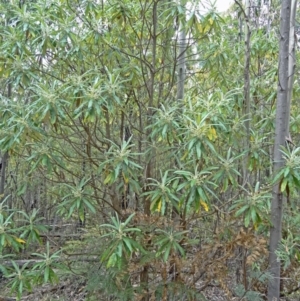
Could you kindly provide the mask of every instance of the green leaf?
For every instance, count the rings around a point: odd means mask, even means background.
[[[179,243],[175,242],[175,245],[174,243],[176,250],[178,250],[180,252],[181,256],[185,257],[183,256],[185,256],[185,252],[183,248],[181,247]]]
[[[120,242],[117,247],[117,254],[119,258],[122,258],[123,248],[122,242]]]
[[[250,207],[251,217],[253,223],[256,224],[257,220],[257,217],[258,215],[256,211],[255,207],[251,206],[253,207]]]
[[[50,267],[48,265],[45,267],[44,274],[44,282],[47,283],[49,279],[50,275]]]
[[[242,214],[247,210],[249,209],[249,205],[245,205],[239,209],[235,214],[236,217],[240,216]]]
[[[110,255],[112,256],[110,256],[106,266],[107,268],[114,267],[116,265],[117,261],[117,256],[114,252],[113,254]]]
[[[132,213],[126,220],[124,223],[124,226],[127,226],[132,219],[135,215],[135,213]]]
[[[284,177],[286,178],[290,172],[290,168],[288,167],[287,166],[284,170]]]
[[[124,237],[123,240],[123,241],[125,244],[127,248],[130,252],[133,252],[133,249],[131,244],[131,240],[128,238]]]
[[[167,261],[168,260],[172,245],[170,244],[168,244],[164,250],[164,251],[163,259],[166,263]]]
[[[246,228],[249,226],[251,217],[251,212],[249,211],[247,211],[245,215],[244,223]]]
[[[18,190],[18,191],[17,195],[20,196],[22,195],[26,192],[27,188],[27,182],[26,182],[25,183],[24,182]]]
[[[280,187],[280,191],[283,192],[286,190],[286,187],[288,183],[288,181],[285,177],[282,182]]]
[[[85,199],[83,199],[83,202],[88,209],[93,213],[96,214],[96,210],[94,206],[93,206],[91,202]]]

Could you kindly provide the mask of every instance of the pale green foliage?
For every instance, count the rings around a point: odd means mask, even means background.
[[[298,263],[300,260],[300,254],[299,250],[300,242],[300,237],[295,235],[294,235],[288,228],[286,237],[284,237],[281,241],[281,243],[277,253],[278,258],[284,263],[283,267],[285,270],[291,265],[292,261],[296,259]]]
[[[181,242],[184,238],[184,235],[189,231],[175,232],[171,227],[170,229],[164,230],[158,229],[157,232],[159,235],[157,236],[155,244],[158,246],[158,251],[157,249],[156,257],[162,257],[165,262],[168,260],[170,255],[177,252],[182,256],[184,256],[185,252],[183,248],[182,248],[180,244]]]
[[[253,191],[244,197],[244,199],[240,199],[236,200],[231,208],[235,210],[235,216],[239,217],[240,216],[244,216],[244,223],[245,227],[249,227],[251,221],[255,229],[263,222],[267,222],[266,216],[270,209],[270,203],[271,195],[268,190],[259,188],[261,183],[257,182]]]
[[[196,273],[184,279],[178,291],[179,281],[163,274],[163,267],[170,268],[175,257],[190,270],[195,266],[193,259],[196,253],[199,258],[199,266],[211,260],[205,252],[213,244],[225,244],[232,238],[242,225],[249,229],[253,226],[255,235],[268,234],[271,184],[277,183],[290,199],[293,207],[292,218],[286,222],[292,229],[280,250],[282,260],[289,265],[294,260],[299,261],[297,250],[299,232],[291,220],[297,221],[299,177],[299,148],[292,146],[282,150],[287,163],[276,175],[272,174],[270,152],[273,143],[278,51],[276,27],[272,28],[267,38],[264,26],[253,27],[251,39],[251,93],[250,148],[245,150],[243,142],[245,135],[243,108],[244,45],[238,35],[238,11],[222,17],[213,11],[203,12],[198,9],[198,1],[192,1],[185,7],[177,1],[93,1],[37,0],[33,1],[0,1],[0,79],[2,84],[0,110],[0,150],[9,154],[8,174],[5,195],[11,195],[0,205],[0,251],[3,256],[11,253],[18,256],[21,250],[30,250],[38,244],[45,244],[45,254],[35,253],[33,257],[42,260],[33,266],[13,264],[12,271],[0,265],[18,298],[34,284],[56,283],[60,273],[65,273],[65,265],[60,264],[61,251],[43,242],[42,236],[47,230],[43,222],[56,227],[54,220],[69,223],[86,223],[87,227],[75,253],[94,254],[101,263],[99,269],[90,274],[83,269],[79,274],[90,281],[98,279],[91,292],[99,290],[101,295],[111,294],[118,300],[131,300],[135,297],[140,298],[146,291],[159,301],[168,295],[170,300],[180,298],[206,300],[192,288],[200,285],[188,281],[210,274],[205,271],[199,277]],[[178,52],[177,34],[179,27],[187,33],[185,97],[182,101],[176,101]],[[299,141],[300,121],[299,106],[292,104],[291,133],[295,146]],[[244,286],[238,291],[250,300],[260,298],[259,292],[247,291]],[[242,178],[242,160],[246,154],[249,178]],[[299,95],[299,88],[296,84],[294,91],[295,100]],[[130,204],[126,211],[122,206],[128,199]],[[32,199],[36,200],[36,209],[31,207]],[[212,250],[213,254],[219,254],[219,250]],[[191,242],[197,240],[200,246]]]
[[[102,236],[101,238],[108,237],[109,243],[106,251],[101,255],[101,261],[107,261],[106,267],[108,268],[117,266],[120,270],[122,267],[122,263],[126,263],[133,254],[135,252],[145,252],[142,246],[138,241],[136,236],[142,231],[138,228],[133,228],[128,225],[132,218],[133,218],[134,214],[132,214],[123,222],[120,221],[118,215],[111,218],[112,224],[104,224],[100,226],[103,227],[108,228],[108,233]]]
[[[282,150],[283,156],[286,162],[284,167],[274,176],[273,182],[275,183],[279,182],[281,192],[286,192],[289,197],[290,189],[291,189],[295,187],[299,188],[300,186],[300,176],[299,172],[300,166],[300,148],[298,147],[296,148],[291,148],[293,149],[287,148],[288,149],[283,148]]]
[[[38,210],[34,209],[33,210],[30,215],[23,211],[18,212],[25,217],[23,218],[25,219],[20,219],[20,222],[24,222],[26,224],[19,229],[23,232],[22,233],[20,237],[24,239],[28,245],[33,242],[37,242],[42,243],[40,235],[41,233],[46,231],[48,229],[42,223],[43,219],[45,218],[38,217]]]
[[[17,298],[19,301],[21,297],[25,290],[30,291],[32,290],[31,282],[32,280],[32,276],[34,276],[26,271],[28,264],[28,263],[23,265],[22,268],[19,268],[16,263],[12,260],[13,269],[11,272],[6,274],[7,278],[11,279],[9,283],[9,284],[11,288],[11,292],[16,292]]]
[[[37,259],[37,263],[32,266],[30,261],[26,262],[20,267],[17,262],[11,259],[11,267],[5,267],[9,259],[18,254],[27,247],[34,243],[42,243],[40,233],[46,231],[46,227],[40,223],[42,219],[37,216],[38,211],[34,209],[30,215],[26,214],[24,211],[19,212],[8,210],[8,207],[5,203],[7,199],[1,203],[0,222],[0,269],[4,277],[8,279],[8,284],[12,293],[16,293],[17,298],[19,301],[24,292],[32,290],[33,284],[50,283],[58,282],[58,277],[53,268],[62,270],[64,266],[56,262],[59,258],[60,251],[50,254],[50,247],[48,241],[46,245],[46,253],[42,254],[36,253],[32,254],[33,258]],[[21,214],[21,218],[14,218],[17,214]],[[7,254],[8,249],[13,254]]]

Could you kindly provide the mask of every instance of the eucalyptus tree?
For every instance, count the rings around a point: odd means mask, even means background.
[[[279,78],[277,96],[275,132],[274,153],[273,157],[274,163],[274,169],[275,177],[279,180],[274,183],[273,190],[273,196],[271,206],[271,216],[270,245],[269,267],[272,277],[269,281],[268,292],[268,300],[279,300],[280,296],[280,277],[281,263],[276,252],[279,248],[280,243],[282,236],[282,226],[284,202],[284,193],[288,188],[285,178],[288,174],[285,172],[285,176],[278,179],[278,174],[280,175],[287,159],[284,155],[283,148],[287,146],[289,131],[290,101],[289,97],[292,87],[292,82],[288,82],[290,77],[292,81],[293,76],[289,72],[293,72],[294,67],[293,58],[293,38],[290,42],[290,32],[293,27],[295,14],[296,2],[295,0],[292,7],[292,0],[282,1],[281,7],[280,30],[280,38],[279,59],[278,76]]]

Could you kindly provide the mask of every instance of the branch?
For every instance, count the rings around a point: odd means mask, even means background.
[[[242,14],[244,15],[245,21],[247,25],[249,32],[250,30],[250,25],[248,16],[245,11],[241,4],[238,0],[234,0],[237,5],[238,5],[241,10]]]

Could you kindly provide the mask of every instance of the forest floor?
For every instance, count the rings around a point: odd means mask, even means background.
[[[19,301],[86,301],[91,300],[104,301],[113,300],[106,296],[102,298],[98,295],[97,299],[93,298],[87,298],[86,287],[84,281],[75,281],[67,280],[57,285],[45,285],[41,287],[34,289],[33,292],[23,296]],[[220,287],[216,286],[211,286],[204,290],[206,291],[202,294],[206,297],[205,301],[248,301],[244,298],[236,297],[232,297],[228,298]],[[17,299],[13,297],[10,297],[9,292],[5,287],[5,283],[0,283],[0,301],[17,301]],[[294,296],[296,297],[282,298],[281,297],[280,301],[299,301],[299,296]],[[257,301],[255,300],[248,300],[249,301]],[[132,301],[138,301],[137,299]]]

